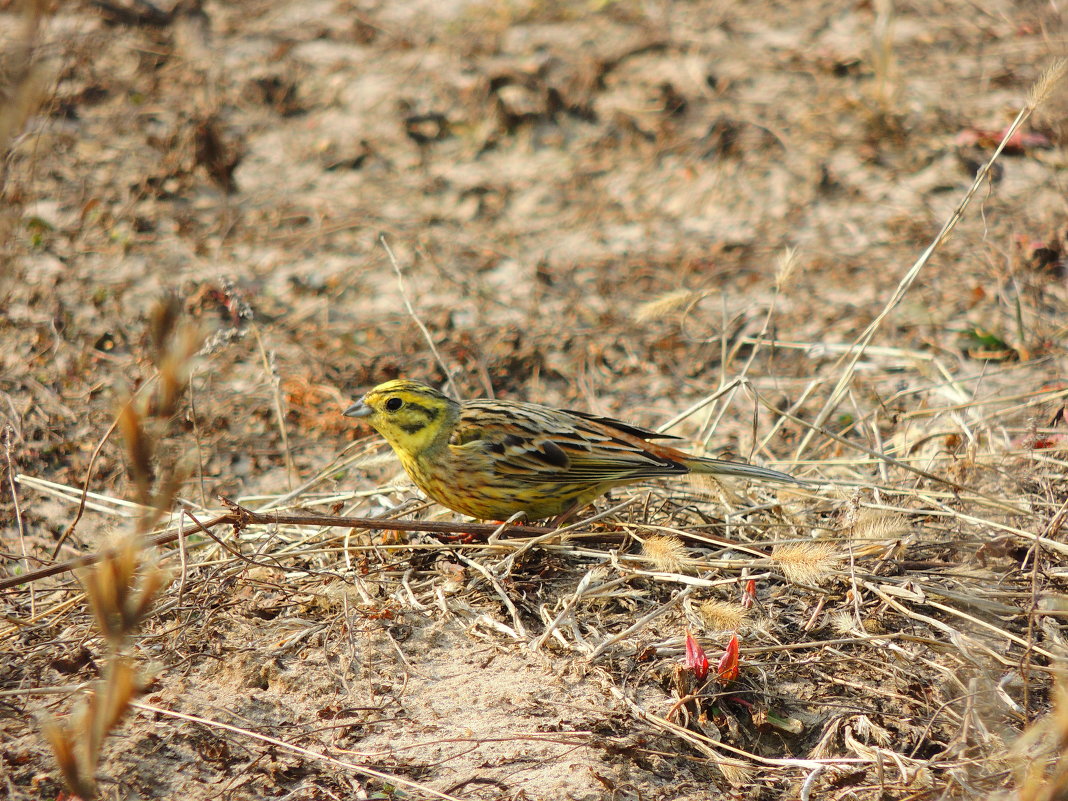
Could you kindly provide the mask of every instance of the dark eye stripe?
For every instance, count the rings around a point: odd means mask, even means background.
[[[436,408],[430,408],[414,402],[409,402],[408,407],[412,411],[425,416],[428,422],[432,422],[437,419],[440,414],[440,410]]]

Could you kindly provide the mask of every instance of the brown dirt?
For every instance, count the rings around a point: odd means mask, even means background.
[[[598,507],[633,498],[634,504],[586,528],[590,539],[542,542],[524,550],[413,534],[262,526],[191,542],[184,569],[172,545],[160,559],[176,576],[131,646],[135,660],[159,670],[142,703],[261,734],[352,764],[333,763],[206,723],[135,709],[105,742],[99,784],[109,798],[429,798],[428,791],[365,775],[362,765],[462,799],[967,798],[1001,792],[1040,799],[1022,766],[1051,758],[1052,676],[1064,649],[1066,442],[1064,123],[1068,84],[1058,84],[996,167],[957,228],[881,326],[839,405],[809,440],[809,428],[845,370],[841,358],[945,222],[1060,45],[1061,18],[1049,3],[896,4],[887,34],[872,3],[406,2],[233,2],[148,14],[146,4],[60,4],[40,18],[35,68],[19,71],[20,7],[0,1],[4,100],[45,75],[43,106],[21,123],[0,175],[0,408],[8,444],[0,506],[0,554],[9,577],[46,564],[74,516],[93,453],[129,392],[155,376],[147,321],[157,298],[172,292],[209,339],[157,457],[162,476],[188,456],[194,472],[180,495],[205,520],[225,494],[255,508],[319,476],[287,505],[370,517],[417,496],[371,434],[339,413],[368,386],[402,374],[440,385],[446,378],[404,301],[425,325],[462,395],[529,399],[659,425],[743,375],[749,385],[681,421],[674,433],[820,482],[809,492],[671,482],[619,491]],[[11,799],[57,798],[61,785],[38,716],[68,713],[107,653],[72,575],[4,590],[0,650],[0,771]],[[88,477],[103,505],[88,509],[57,558],[98,551],[132,524],[109,499],[132,497],[129,452],[117,433],[104,443]],[[688,629],[716,661],[736,629],[743,649],[739,679],[700,687],[680,666]],[[639,541],[666,528],[682,533],[689,563],[641,562]],[[737,605],[750,577],[759,601],[743,623],[720,627],[700,606],[710,599]],[[693,538],[702,534],[744,542],[771,558]],[[404,272],[403,289],[379,240],[384,235]],[[537,650],[531,644],[563,612],[554,634]],[[657,608],[664,614],[608,644]],[[784,550],[816,540],[824,551]],[[455,520],[439,508],[410,513]]]

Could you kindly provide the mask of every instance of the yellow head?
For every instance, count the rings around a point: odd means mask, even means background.
[[[369,424],[384,437],[399,455],[413,457],[435,446],[440,447],[447,443],[450,432],[459,415],[461,405],[437,390],[415,381],[400,379],[381,384],[370,391],[358,402],[344,412],[345,416],[366,418]]]

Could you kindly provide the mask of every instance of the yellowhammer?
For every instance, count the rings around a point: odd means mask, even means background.
[[[506,519],[522,511],[530,521],[566,514],[593,501],[612,487],[640,480],[693,472],[798,483],[788,474],[748,464],[694,456],[648,440],[677,438],[604,417],[529,403],[485,399],[459,402],[424,384],[404,379],[382,383],[345,411],[346,416],[362,417],[389,442],[413,482],[432,499],[453,510],[480,519]]]

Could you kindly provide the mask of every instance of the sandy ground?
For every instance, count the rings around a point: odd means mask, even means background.
[[[1061,46],[1061,16],[1049,3],[389,2],[237,2],[160,6],[115,2],[62,4],[41,16],[30,70],[16,57],[23,30],[18,4],[0,2],[5,100],[40,78],[42,107],[19,124],[0,175],[0,412],[6,432],[0,544],[5,577],[99,550],[129,530],[136,458],[112,425],[121,402],[161,370],[150,332],[152,308],[169,293],[206,339],[173,413],[157,422],[156,479],[190,467],[177,495],[203,521],[219,511],[219,495],[286,510],[460,520],[439,507],[423,507],[376,436],[339,412],[371,385],[400,375],[442,385],[449,370],[461,395],[527,399],[660,425],[744,378],[671,428],[693,449],[781,468],[815,482],[805,491],[673,481],[619,490],[596,508],[632,503],[568,539],[502,542],[308,526],[223,527],[159,554],[171,580],[125,648],[153,683],[101,747],[100,797],[130,799],[705,799],[1046,798],[1020,770],[1054,759],[1052,672],[1063,655],[1065,452],[1065,82],[1050,90],[942,245],[887,316],[853,368],[842,358],[945,223]],[[0,775],[12,800],[64,797],[40,716],[69,714],[109,653],[70,572],[3,590],[0,647]],[[707,685],[682,667],[688,631],[714,663]],[[735,632],[743,649],[739,678],[715,680],[715,664]],[[679,537],[682,562],[641,546],[663,534]],[[98,497],[63,543],[84,481]],[[843,375],[849,389],[812,427]],[[750,578],[757,603],[742,611]]]

